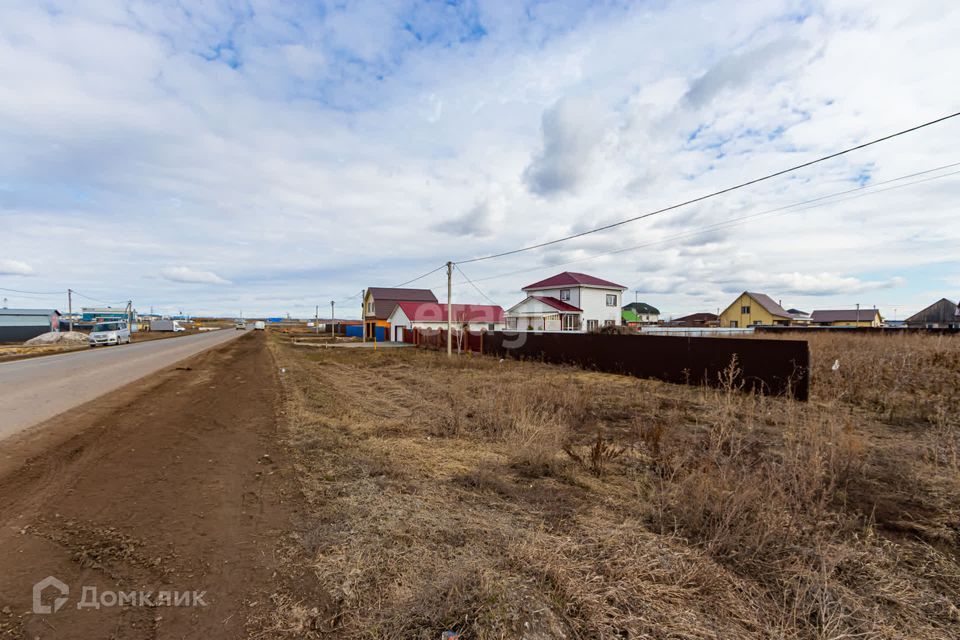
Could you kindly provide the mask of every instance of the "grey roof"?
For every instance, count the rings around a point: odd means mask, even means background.
[[[25,315],[45,315],[60,314],[56,309],[38,309],[34,308],[30,309],[18,308],[2,308],[0,311],[0,315],[16,316]]]
[[[756,301],[767,311],[772,315],[787,318],[792,318],[791,314],[784,309],[776,302],[766,294],[746,291],[745,293]]]
[[[869,308],[864,309],[830,310],[816,310],[811,313],[811,320],[814,322],[842,322],[865,321],[872,321],[877,314],[879,313],[877,309]]]
[[[960,306],[947,298],[941,298],[941,299],[906,319],[905,322],[912,323],[945,322],[951,321],[955,318],[960,317]]]

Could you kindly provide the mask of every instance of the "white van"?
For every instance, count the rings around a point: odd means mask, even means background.
[[[254,325],[254,330],[258,330],[262,331],[265,330],[265,322],[263,321],[256,321]]]
[[[100,345],[117,345],[131,342],[131,336],[129,328],[126,321],[110,321],[96,323],[89,335],[89,346],[94,347]]]

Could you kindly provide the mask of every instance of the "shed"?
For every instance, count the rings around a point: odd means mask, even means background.
[[[906,319],[905,324],[910,327],[929,328],[960,328],[960,306],[947,298],[943,298],[938,301]]]
[[[44,333],[59,331],[60,312],[55,309],[11,309],[5,308],[0,310],[0,342],[23,342]]]

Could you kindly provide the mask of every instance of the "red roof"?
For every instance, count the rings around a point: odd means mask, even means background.
[[[581,312],[582,310],[564,301],[559,300],[558,298],[546,296],[530,296],[530,298],[534,299],[554,308],[561,311]]]
[[[504,311],[501,306],[487,305],[452,304],[453,322],[490,323],[504,323]],[[396,304],[404,313],[411,322],[447,322],[447,305],[442,303],[428,302],[413,302],[403,301]]]
[[[536,289],[545,289],[566,286],[589,286],[624,290],[628,287],[585,274],[573,272],[564,272],[522,288],[524,291]]]

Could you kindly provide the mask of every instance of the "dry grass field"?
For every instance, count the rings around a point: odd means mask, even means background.
[[[322,605],[301,600],[296,593],[277,593],[273,615],[257,621],[255,634],[263,637],[414,638],[437,640],[443,630],[459,630],[465,638],[762,638],[960,638],[960,339],[923,336],[810,336],[815,372],[809,404],[739,393],[735,369],[727,372],[722,388],[691,388],[548,365],[411,350],[297,349],[274,333],[271,347],[283,371],[285,434],[309,508],[282,551],[284,572],[322,584],[331,601]]]

